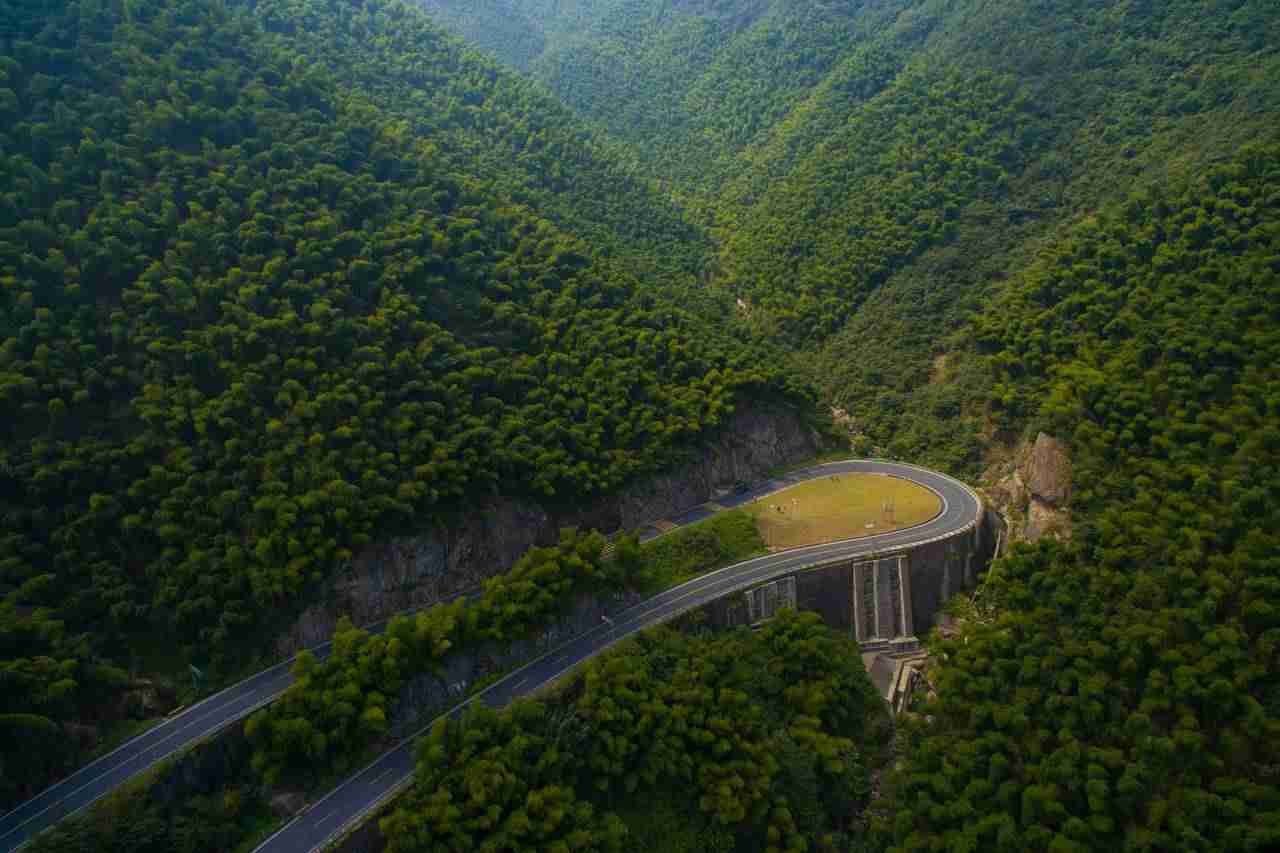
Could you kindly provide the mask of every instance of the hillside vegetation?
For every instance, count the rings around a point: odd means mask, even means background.
[[[562,16],[568,35],[544,23],[541,54],[525,63],[529,72],[646,156],[654,181],[682,199],[717,241],[709,286],[739,299],[739,324],[796,352],[790,365],[850,416],[860,446],[976,475],[994,452],[1042,429],[1068,440],[1076,466],[1072,542],[1023,547],[995,565],[955,639],[936,644],[935,698],[902,733],[903,764],[886,785],[871,848],[899,851],[1268,850],[1280,843],[1275,744],[1280,742],[1276,546],[1277,328],[1280,71],[1280,6],[1247,0],[1188,2],[907,0],[876,4],[742,3],[598,4],[587,22]],[[824,10],[824,25],[844,28],[826,51],[826,28],[801,23]],[[738,101],[759,84],[768,94]]]
[[[1076,460],[1077,537],[1070,545],[1026,546],[995,566],[981,593],[990,618],[972,620],[962,637],[940,644],[937,693],[893,799],[893,849],[1262,851],[1280,845],[1280,665],[1280,572],[1276,536],[1280,520],[1280,147],[1253,148],[1184,189],[1137,195],[1075,226],[1012,282],[998,312],[980,326],[980,341],[1001,381],[996,390],[998,416],[1052,429],[1071,438]]]
[[[832,3],[821,0],[684,0],[680,2],[645,2],[641,0],[480,0],[420,0],[435,18],[548,85],[564,102],[642,152],[641,166],[657,180],[680,195],[694,187],[714,193],[740,153],[757,137],[785,118],[800,100],[829,74],[853,46],[897,14],[896,4]]]
[[[973,359],[967,317],[986,308],[1004,280],[1062,227],[1131,189],[1187,179],[1251,140],[1275,137],[1280,101],[1280,12],[1265,0],[1148,3],[1113,0],[910,0],[832,4],[821,0],[652,3],[503,0],[508,26],[523,16],[536,24],[544,47],[527,72],[632,148],[655,183],[682,199],[718,242],[706,275],[713,290],[740,300],[739,322],[793,352],[792,368],[853,416],[869,447],[976,474],[990,429],[983,415],[989,379]],[[495,4],[428,0],[429,12],[474,32],[482,45],[514,62],[489,21]]]
[[[303,605],[330,573],[376,536],[421,526],[499,489],[551,501],[581,500],[662,465],[722,421],[743,395],[783,391],[742,347],[694,328],[693,315],[663,296],[682,286],[675,248],[696,242],[673,209],[627,183],[626,170],[548,98],[470,54],[400,3],[166,1],[140,4],[4,2],[0,69],[0,379],[0,632],[2,797],[28,792],[79,755],[59,722],[110,718],[132,671],[193,661],[218,667],[266,645],[262,627]],[[594,243],[564,229],[590,222]]]
[[[933,695],[899,725],[892,770],[872,776],[884,733],[854,646],[791,614],[753,636],[659,633],[597,663],[553,699],[443,725],[421,747],[418,779],[380,824],[393,850],[468,850],[487,844],[533,850],[1264,851],[1280,847],[1280,516],[1280,6],[1270,0],[558,0],[0,0],[0,585],[0,798],[15,799],[81,759],[74,723],[119,717],[135,673],[207,663],[227,674],[368,542],[460,512],[494,492],[577,506],[679,458],[751,396],[843,409],[857,450],[907,458],[971,478],[1040,429],[1064,440],[1075,463],[1071,540],[1019,547],[995,563],[949,639],[933,639]],[[333,771],[383,736],[385,700],[407,677],[431,672],[451,643],[525,636],[582,586],[665,582],[759,547],[740,514],[651,549],[652,565],[605,567],[603,544],[590,534],[529,555],[469,616],[443,608],[379,638],[344,624],[333,663],[302,662],[300,687],[249,725],[258,771],[270,781]],[[263,805],[199,800],[223,843]],[[447,34],[429,17],[476,41],[494,61]]]
[[[500,712],[476,710],[460,721],[442,719],[420,745],[415,786],[379,824],[392,853],[481,849],[633,851],[657,839],[665,850],[805,851],[816,837],[829,849],[841,849],[859,836],[871,788],[871,773],[886,759],[887,715],[861,663],[856,643],[829,630],[816,615],[784,612],[756,634],[746,628],[720,635],[691,636],[666,628],[657,629],[588,664],[586,670],[545,701],[523,700]],[[673,805],[669,793],[688,792]]]

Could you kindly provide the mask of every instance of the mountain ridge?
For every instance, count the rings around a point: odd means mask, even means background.
[[[579,501],[664,465],[724,421],[740,394],[774,396],[811,412],[804,393],[725,334],[706,334],[698,317],[720,310],[712,301],[676,300],[696,270],[697,237],[559,110],[536,106],[547,99],[440,34],[402,3],[167,1],[159,4],[7,3],[1,105],[6,114],[0,200],[0,399],[14,416],[0,422],[0,511],[7,522],[0,543],[5,699],[0,708],[7,798],[75,761],[81,749],[60,736],[59,723],[110,716],[137,671],[233,670],[264,650],[271,623],[303,604],[362,545],[491,494],[499,481],[548,501]],[[359,28],[424,34],[382,91],[362,86],[373,54],[343,48]],[[452,111],[383,103],[412,88],[415,66],[478,96]],[[524,161],[511,160],[512,139],[522,131],[556,143]],[[561,155],[576,164],[575,200],[562,198],[566,183],[541,165]],[[455,91],[418,85],[416,101],[449,103]],[[557,225],[591,227],[592,243]],[[494,92],[485,117],[480,92]],[[614,199],[615,185],[637,190]]]

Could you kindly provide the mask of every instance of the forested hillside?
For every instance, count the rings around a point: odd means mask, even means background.
[[[443,719],[421,743],[414,787],[379,825],[392,853],[471,849],[626,851],[728,851],[794,853],[812,849],[845,850],[862,841],[873,776],[888,758],[888,716],[862,665],[857,644],[825,627],[816,615],[784,612],[757,633],[744,628],[724,634],[691,635],[659,627],[591,664],[547,701],[523,700],[500,712],[476,711],[459,722]]]
[[[831,3],[824,0],[689,0],[680,3],[637,0],[488,0],[478,3],[455,0],[420,0],[435,17],[549,86],[569,105],[641,151],[647,173],[682,196],[692,188],[714,193],[744,147],[779,121],[864,38],[898,13],[895,4]]]
[[[540,0],[509,0],[542,24],[528,71],[645,156],[655,181],[684,201],[718,244],[708,281],[739,301],[741,325],[796,352],[791,366],[850,416],[861,446],[975,475],[1021,437],[1043,429],[1066,439],[1076,464],[1072,542],[1019,549],[994,566],[957,638],[936,645],[935,698],[902,734],[903,764],[885,787],[874,850],[1268,850],[1280,845],[1280,721],[1277,537],[1277,364],[1280,152],[1280,6],[1252,0],[1190,2],[905,0],[870,4],[732,2],[572,4],[572,14],[539,18]]]
[[[558,2],[526,0],[473,4],[428,0],[432,13],[480,35],[482,44],[514,62],[486,21],[500,8],[509,24],[521,14],[539,25],[544,48],[528,72],[635,149],[654,181],[685,201],[719,244],[707,275],[718,291],[742,300],[741,320],[761,335],[799,353],[793,367],[851,415],[870,446],[974,474],[981,464],[987,379],[973,361],[966,322],[1057,229],[1129,189],[1187,177],[1256,138],[1275,137],[1280,103],[1280,10],[1265,0],[1147,3],[1112,0],[894,0],[874,3],[776,2]]]
[[[696,235],[563,109],[431,28],[415,10],[393,2],[6,2],[0,15],[0,408],[0,731],[4,799],[32,790],[80,755],[58,723],[113,718],[130,675],[194,662],[219,668],[265,646],[264,626],[301,606],[328,574],[374,537],[416,528],[498,489],[554,501],[581,500],[669,462],[674,451],[716,427],[744,393],[782,394],[782,383],[669,299],[699,258]]]
[[[0,0],[0,613],[0,800],[13,800],[82,759],[91,740],[77,723],[118,720],[136,675],[202,664],[227,674],[365,544],[463,510],[498,490],[551,503],[582,503],[674,460],[751,395],[844,409],[858,449],[935,465],[971,479],[1040,429],[1062,438],[1076,463],[1072,541],[1020,547],[996,563],[950,639],[934,640],[933,697],[899,728],[894,772],[870,775],[883,742],[852,646],[791,615],[758,633],[689,638],[663,631],[596,665],[554,700],[442,726],[423,747],[416,785],[381,824],[394,850],[471,849],[484,837],[530,850],[1251,851],[1280,848],[1280,516],[1280,6],[1270,0],[366,0]],[[300,686],[249,725],[257,770],[270,780],[331,772],[384,734],[383,705],[405,678],[435,666],[451,642],[524,635],[578,589],[679,575],[692,551],[606,568],[602,540],[576,534],[527,558],[478,605],[398,622],[388,638],[344,626],[333,662],[300,666]],[[475,53],[441,23],[498,57]]]
[[[1077,535],[1072,544],[1023,548],[995,566],[981,593],[986,618],[971,620],[962,637],[941,644],[937,691],[893,799],[892,849],[1247,851],[1274,850],[1280,838],[1280,559],[1280,147],[1252,148],[1183,189],[1138,194],[1076,225],[1012,282],[996,313],[980,325],[980,341],[998,377],[996,412],[1011,424],[1030,423],[1070,437],[1076,457]]]
[[[398,122],[397,133],[426,140],[437,171],[461,176],[480,193],[532,206],[540,215],[589,242],[597,254],[626,254],[630,266],[653,263],[666,272],[698,270],[705,250],[703,241],[679,210],[637,178],[627,150],[588,129],[543,88],[495,67],[449,36],[408,5],[388,0],[355,3],[338,0],[239,0],[242,5],[274,35],[280,47],[332,72],[335,84],[363,94]]]
[[[782,180],[770,184],[733,234],[745,251],[727,253],[739,286],[763,300],[782,298],[772,282],[791,279],[804,296],[835,292],[858,308],[806,363],[825,397],[849,410],[875,443],[894,453],[976,473],[992,428],[984,413],[989,380],[973,360],[969,315],[987,313],[1005,278],[1026,265],[1042,245],[1078,218],[1136,188],[1184,182],[1254,139],[1276,138],[1280,99],[1280,59],[1273,47],[1280,36],[1280,9],[1269,3],[1233,1],[1208,3],[1024,2],[922,5],[916,16],[936,15],[933,34],[890,85],[833,134],[806,138],[803,124],[781,129],[787,145],[770,149],[770,156],[814,146]],[[821,94],[811,114],[826,115],[832,98]],[[773,257],[772,279],[757,273],[766,257]],[[796,215],[777,216],[780,205]]]

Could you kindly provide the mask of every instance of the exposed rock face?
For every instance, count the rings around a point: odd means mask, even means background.
[[[157,778],[147,792],[151,800],[167,808],[172,808],[193,796],[210,794],[221,789],[233,781],[247,764],[252,750],[244,734],[243,726],[233,724],[215,736],[185,752]]]
[[[159,684],[147,679],[139,679],[131,683],[128,690],[121,694],[113,709],[116,718],[145,719],[166,714],[177,705],[176,692],[171,684]]]
[[[1034,542],[1047,535],[1070,539],[1071,531],[1070,516],[1066,507],[1071,494],[1072,468],[1067,448],[1060,440],[1041,432],[1033,443],[1024,442],[1015,449],[1011,459],[988,470],[982,479],[988,484],[985,491],[992,504],[996,506],[1004,518],[1011,540]]]
[[[1030,493],[1019,472],[1015,470],[1004,474],[993,484],[987,487],[986,492],[994,504],[1000,507],[1002,511],[1015,509],[1022,512],[1030,499]],[[990,479],[990,471],[987,476],[983,479]]]
[[[1070,495],[1071,481],[1071,464],[1065,446],[1055,438],[1040,432],[1022,468],[1024,479],[1033,499],[1054,506],[1064,506]]]
[[[349,615],[357,626],[375,623],[407,608],[426,606],[458,592],[475,588],[486,578],[507,570],[529,546],[554,543],[562,527],[575,526],[611,531],[638,527],[697,505],[740,480],[754,480],[772,468],[805,460],[816,452],[818,439],[793,411],[774,406],[742,404],[716,438],[665,473],[643,478],[613,495],[601,497],[591,506],[551,507],[521,499],[498,496],[450,524],[441,525],[413,537],[371,545],[330,580],[318,603],[306,610],[277,642],[277,651],[282,657],[329,639],[340,616]]]
[[[306,799],[304,793],[297,791],[280,791],[270,797],[270,809],[276,817],[284,819],[290,818],[299,813],[306,806]]]
[[[1069,517],[1065,510],[1058,509],[1033,495],[1027,507],[1026,518],[1023,528],[1023,536],[1027,542],[1035,542],[1044,536],[1049,535],[1065,539],[1070,537],[1070,528]]]
[[[96,725],[73,722],[63,722],[62,729],[64,737],[75,745],[76,750],[81,753],[86,753],[95,748],[100,741],[100,730]]]

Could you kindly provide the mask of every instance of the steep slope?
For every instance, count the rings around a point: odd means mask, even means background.
[[[732,170],[736,154],[787,114],[795,101],[817,85],[844,54],[879,25],[892,4],[781,0],[688,0],[674,4],[620,0],[562,3],[551,0],[499,0],[478,4],[449,0],[422,0],[435,17],[551,87],[568,104],[641,152],[650,175],[683,196],[693,189],[714,192]],[[540,42],[543,50],[530,58],[526,46]],[[509,29],[522,23],[525,36],[513,38]]]
[[[940,642],[928,715],[904,730],[905,762],[886,792],[875,850],[1268,850],[1280,844],[1275,744],[1280,742],[1276,550],[1277,300],[1280,6],[1249,0],[1191,2],[906,0],[889,4],[814,77],[786,94],[787,106],[702,181],[670,166],[675,192],[694,198],[721,245],[712,281],[741,300],[743,320],[759,334],[798,347],[792,366],[849,413],[865,447],[977,474],[988,449],[1046,429],[1062,437],[1077,463],[1073,543],[1021,548],[996,566],[954,640]],[[646,142],[644,127],[617,131],[667,168],[668,148]],[[697,84],[647,95],[647,103],[685,102]],[[718,138],[719,114],[702,121],[707,140]],[[750,16],[758,3],[720,4]]]
[[[741,303],[741,317],[763,337],[803,351],[794,367],[850,415],[870,446],[974,472],[990,431],[983,419],[985,373],[971,364],[965,319],[1009,271],[1022,265],[1061,226],[1130,188],[1188,176],[1255,138],[1272,136],[1280,102],[1277,7],[1262,0],[1193,2],[902,0],[854,4],[735,2],[557,4],[543,0],[508,0],[505,6],[540,25],[546,47],[529,72],[641,153],[654,177],[697,212],[721,244],[707,277]],[[492,6],[468,6],[468,28],[478,33]],[[432,8],[458,8],[451,0],[430,0]]]
[[[475,190],[529,205],[556,224],[585,239],[600,253],[625,254],[631,267],[642,261],[686,273],[697,270],[705,250],[699,235],[678,210],[639,180],[626,150],[589,130],[543,88],[497,68],[439,29],[409,5],[388,0],[355,4],[336,0],[236,0],[272,33],[281,37],[278,44],[332,73],[336,82],[360,92],[403,123],[399,132],[428,139],[439,170],[460,175]]]
[[[733,349],[662,298],[688,274],[666,259],[697,239],[560,109],[541,110],[547,99],[462,50],[401,4],[159,2],[142,4],[12,2],[0,6],[6,26],[0,59],[0,401],[8,415],[0,423],[0,652],[4,798],[28,791],[80,755],[59,722],[113,718],[128,669],[229,662],[262,643],[262,626],[297,605],[362,543],[460,508],[497,488],[566,502],[597,494],[670,460],[675,451],[718,425],[741,394],[781,389],[741,348]],[[372,54],[352,47],[357,34],[390,52],[395,32],[415,42],[373,86]],[[601,240],[599,250],[563,229],[578,224]],[[572,179],[553,172],[560,161],[576,169]]]
[[[1043,427],[1071,440],[1076,482],[1074,544],[1022,548],[996,566],[981,595],[988,611],[938,648],[937,695],[897,784],[892,849],[1253,851],[1280,845],[1280,792],[1273,777],[1280,758],[1280,561],[1280,371],[1280,147],[1252,148],[1183,189],[1139,194],[1076,225],[1012,281],[998,311],[980,325],[982,345],[999,380],[999,415],[1011,426]]]
[[[846,326],[821,344],[807,374],[885,450],[973,471],[992,428],[982,414],[988,382],[972,362],[966,316],[985,311],[1002,280],[1034,258],[1038,246],[1076,218],[1136,188],[1184,180],[1255,139],[1275,138],[1280,102],[1280,60],[1271,45],[1280,34],[1280,14],[1271,3],[1145,4],[956,4],[898,76],[836,132],[820,138],[811,153],[753,204],[734,230],[726,264],[748,302],[813,304],[803,328],[844,312]],[[943,4],[926,4],[912,15],[938,14]],[[887,113],[895,116],[885,127],[872,120]],[[801,146],[789,138],[779,153]]]
[[[539,9],[527,7],[516,0],[476,0],[470,3],[459,3],[452,0],[420,0],[419,4],[425,9],[442,25],[471,43],[490,51],[497,58],[519,70],[527,72],[531,63],[547,49],[546,22],[538,15]]]

